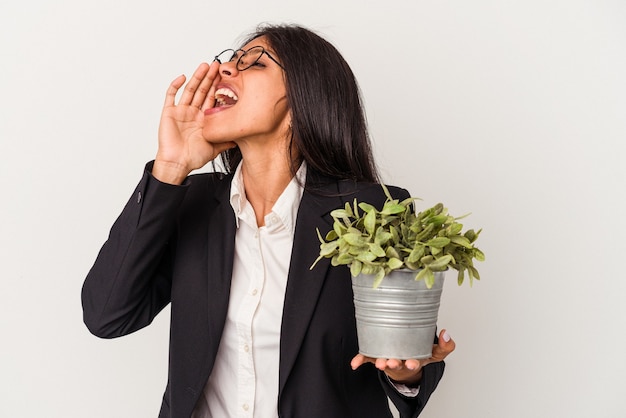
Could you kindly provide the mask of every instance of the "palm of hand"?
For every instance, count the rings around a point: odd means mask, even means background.
[[[179,105],[164,107],[161,123],[159,130],[159,151],[163,159],[169,161],[187,161],[194,168],[198,168],[206,163],[206,160],[212,157],[212,145],[204,140],[202,135],[203,117],[201,110],[196,107],[188,105]]]

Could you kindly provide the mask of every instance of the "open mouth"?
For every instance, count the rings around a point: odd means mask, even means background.
[[[215,93],[215,101],[216,99],[215,107],[230,106],[237,104],[238,99],[237,95],[231,90],[227,88],[219,88]]]

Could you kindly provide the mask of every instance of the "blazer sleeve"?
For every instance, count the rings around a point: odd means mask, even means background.
[[[424,408],[428,400],[436,388],[443,375],[446,363],[442,362],[431,363],[423,367],[423,373],[418,394],[416,397],[408,397],[401,394],[390,384],[384,372],[379,372],[379,379],[386,394],[399,411],[401,418],[413,418],[418,417]]]
[[[186,193],[187,185],[177,186],[161,183],[150,174],[151,163],[149,163],[138,186],[112,227],[107,240],[101,249],[83,284],[82,293],[83,319],[90,332],[102,338],[113,338],[131,333],[150,324],[154,318],[170,301],[171,287],[171,249],[169,244],[176,225],[176,214]]]

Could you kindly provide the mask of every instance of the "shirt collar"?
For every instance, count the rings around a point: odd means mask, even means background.
[[[301,185],[305,184],[307,170],[306,163],[302,162],[294,177],[293,177],[272,208],[271,212],[265,216],[265,225],[269,228],[274,228],[281,224],[289,230],[293,236],[295,228],[295,223],[300,202],[303,192],[303,188]],[[240,219],[245,219],[247,210],[253,215],[252,208],[246,198],[245,189],[242,174],[241,164],[240,162],[235,171],[231,185],[230,196],[230,203],[235,215],[237,228],[239,228]]]

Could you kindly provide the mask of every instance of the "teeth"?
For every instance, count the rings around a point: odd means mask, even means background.
[[[221,87],[223,88],[217,90],[215,93],[215,98],[219,101],[223,96],[227,96],[236,101],[240,99],[239,98],[232,90],[225,88]]]
[[[215,92],[216,106],[233,105],[239,100],[235,93],[231,90],[227,88],[220,88]]]

